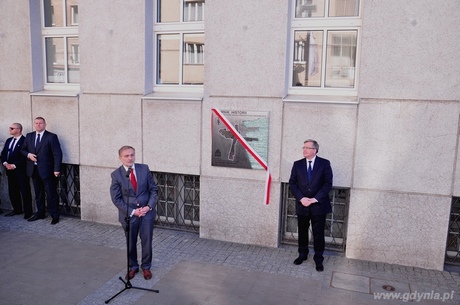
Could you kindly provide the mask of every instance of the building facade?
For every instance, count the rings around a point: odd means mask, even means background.
[[[67,0],[1,0],[0,8],[0,143],[7,139],[9,123],[21,122],[25,132],[32,131],[33,117],[44,116],[49,130],[59,134],[65,162],[79,166],[82,220],[117,224],[117,212],[109,197],[110,174],[119,164],[117,151],[123,144],[136,147],[137,161],[149,164],[151,171],[200,176],[199,235],[204,238],[275,247],[280,243],[282,189],[289,179],[292,163],[302,157],[302,142],[311,137],[320,143],[319,155],[330,160],[334,171],[334,186],[349,190],[349,207],[346,228],[346,257],[442,270],[446,254],[452,203],[460,194],[459,138],[460,62],[457,58],[460,39],[455,30],[460,26],[458,1],[398,0],[381,1],[369,0],[257,0],[251,1],[193,0]],[[269,205],[263,203],[268,170],[212,165],[213,152],[212,121],[214,109],[226,111],[262,111],[268,114],[267,164],[271,176]],[[1,200],[7,203],[6,184],[3,179]]]

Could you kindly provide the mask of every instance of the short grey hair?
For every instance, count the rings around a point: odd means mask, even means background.
[[[304,144],[308,142],[311,142],[312,143],[314,148],[315,148],[318,153],[319,149],[319,145],[317,141],[312,139],[307,139],[309,140],[305,140],[304,143]]]

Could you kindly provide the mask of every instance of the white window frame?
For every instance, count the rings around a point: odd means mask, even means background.
[[[184,2],[189,2],[186,0],[180,0],[180,15],[181,21],[177,22],[158,22],[159,17],[158,6],[159,0],[156,0],[154,7],[154,75],[153,83],[154,92],[177,93],[194,93],[203,94],[203,85],[178,84],[159,84],[158,81],[159,74],[158,67],[159,64],[158,59],[158,36],[166,34],[175,34],[180,35],[180,48],[179,52],[181,56],[179,67],[180,82],[182,82],[183,72],[183,66],[185,62],[184,53],[184,34],[205,34],[204,28],[205,8],[203,12],[203,21],[183,21],[184,15]]]
[[[60,27],[45,27],[45,23],[44,0],[40,0],[41,25],[42,29],[42,41],[43,63],[44,63],[43,68],[44,90],[61,90],[80,91],[80,83],[68,83],[68,73],[69,69],[68,64],[68,47],[67,42],[68,38],[79,38],[78,29],[78,24],[72,24],[69,26],[65,26],[67,23],[66,4],[65,0],[62,1],[63,8],[63,22],[64,26]],[[65,82],[61,83],[48,83],[47,66],[46,41],[47,38],[62,38],[64,42],[64,47],[65,61],[64,59]],[[55,25],[54,15],[53,13],[53,25]]]
[[[322,96],[357,96],[359,79],[358,66],[360,54],[361,36],[361,24],[362,4],[363,0],[359,0],[359,16],[349,17],[323,17],[295,18],[295,12],[296,0],[291,0],[290,4],[292,9],[290,35],[288,52],[289,60],[288,75],[289,73],[288,88],[288,95],[295,95]],[[354,88],[337,88],[325,87],[327,55],[327,37],[328,31],[357,31],[355,75]],[[320,67],[322,80],[321,87],[299,87],[293,86],[294,47],[295,31],[323,31],[322,66]],[[329,0],[324,0],[326,5],[325,16],[328,16],[328,6]]]

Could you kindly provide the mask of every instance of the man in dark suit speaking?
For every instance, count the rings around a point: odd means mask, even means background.
[[[323,263],[324,259],[323,255],[325,247],[325,239],[324,234],[326,218],[327,214],[332,212],[329,194],[332,188],[333,174],[331,166],[329,161],[323,158],[317,156],[319,148],[319,144],[314,140],[309,139],[304,142],[303,149],[303,154],[304,158],[294,162],[289,181],[290,188],[292,193],[296,199],[296,211],[298,223],[298,247],[299,257],[295,259],[294,264],[299,265],[308,258],[309,248],[308,250],[309,239],[308,232],[311,221],[314,243],[314,259],[316,266],[316,270],[320,272],[324,270]]]
[[[46,193],[46,198],[48,211],[52,218],[52,225],[59,223],[59,199],[57,191],[57,187],[58,177],[61,171],[62,153],[59,140],[57,135],[46,130],[46,120],[42,117],[37,117],[34,121],[34,127],[36,131],[28,133],[21,150],[22,154],[27,157],[26,171],[28,176],[32,178],[34,188],[37,211],[33,217],[28,219],[28,221],[34,221],[46,218],[45,197]]]
[[[155,205],[157,201],[157,187],[154,181],[148,165],[135,163],[135,149],[130,146],[124,146],[119,149],[119,158],[122,163],[120,167],[111,173],[111,180],[110,193],[112,201],[118,209],[119,216],[119,220],[126,232],[127,223],[129,223],[129,235],[127,239],[129,248],[129,270],[126,279],[131,280],[139,270],[139,265],[137,257],[137,236],[139,235],[141,240],[142,254],[142,260],[141,267],[143,271],[144,279],[149,280],[152,278],[151,268],[152,262],[152,242],[155,214]],[[129,221],[125,218],[129,217]]]

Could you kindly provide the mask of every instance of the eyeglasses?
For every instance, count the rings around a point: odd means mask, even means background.
[[[9,127],[10,130],[18,129],[19,128],[13,127]]]
[[[312,150],[317,148],[307,147],[302,147],[302,149],[307,149]]]

